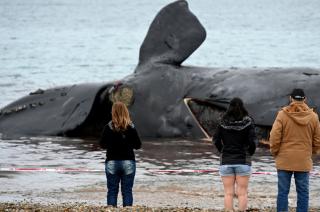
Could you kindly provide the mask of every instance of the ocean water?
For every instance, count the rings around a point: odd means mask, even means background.
[[[172,1],[166,0],[141,0],[137,1],[125,0],[27,0],[0,0],[0,108],[14,100],[40,88],[44,89],[56,86],[86,82],[101,82],[119,79],[133,72],[138,60],[139,48],[147,32],[149,25],[159,10]],[[320,0],[188,0],[189,8],[196,15],[207,31],[207,38],[200,48],[183,63],[187,65],[219,67],[250,67],[254,66],[263,67],[290,67],[295,66],[320,67]]]

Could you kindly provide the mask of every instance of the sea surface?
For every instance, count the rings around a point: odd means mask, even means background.
[[[172,1],[166,0],[92,0],[0,0],[0,107],[39,88],[50,88],[55,86],[87,82],[107,82],[122,78],[132,73],[137,65],[139,50],[151,22],[159,10]],[[203,44],[183,64],[188,65],[218,67],[291,67],[295,66],[314,67],[320,68],[320,0],[188,0],[189,8],[196,15],[207,31],[207,37]]]
[[[0,0],[0,108],[33,91],[57,86],[91,82],[107,82],[123,78],[133,72],[138,62],[139,50],[151,22],[159,10],[171,1],[165,0],[20,0]],[[207,39],[183,64],[197,66],[224,67],[320,67],[320,0],[188,0],[189,8],[196,15],[207,31]],[[73,139],[60,137],[24,137],[14,140],[5,140],[0,136],[0,168],[71,168],[92,170],[87,172],[28,172],[0,171],[0,201],[30,200],[62,202],[71,198],[76,201],[82,191],[104,194],[92,202],[104,202],[105,180],[103,171],[104,151],[98,148],[96,140]],[[222,196],[220,179],[216,172],[204,173],[156,173],[151,170],[164,169],[208,170],[217,168],[219,164],[218,156],[209,142],[178,140],[164,141],[144,141],[144,149],[137,152],[138,167],[137,172],[137,193],[150,193],[149,203],[154,205],[177,204],[166,193],[177,193],[176,198],[191,195],[184,206],[214,207],[215,202],[210,202],[215,191]],[[272,158],[266,149],[260,149],[254,160],[254,171],[271,173],[264,175],[254,175],[251,182],[257,186],[250,189],[261,198],[253,204],[265,206],[273,205],[276,192],[276,176]],[[311,178],[311,205],[320,207],[320,177],[314,174]],[[320,173],[319,158],[315,162],[315,172]],[[162,196],[151,196],[158,191],[164,192]],[[294,204],[295,196],[291,196],[290,204]],[[141,197],[137,203],[146,204]],[[221,197],[217,207],[222,207]],[[200,196],[204,198],[203,202],[199,203]]]

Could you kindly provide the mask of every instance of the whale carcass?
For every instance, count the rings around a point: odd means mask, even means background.
[[[319,113],[320,99],[318,93],[318,87],[320,83],[320,69],[302,68],[220,68],[194,67],[181,65],[202,43],[206,37],[206,31],[197,18],[189,9],[186,1],[180,0],[165,6],[155,17],[141,46],[138,65],[132,74],[118,81],[84,84],[78,84],[47,89],[40,89],[6,106],[0,110],[0,133],[7,136],[36,135],[72,136],[80,137],[99,136],[104,125],[110,120],[112,102],[120,100],[126,102],[138,131],[142,137],[191,137],[196,138],[212,136],[220,116],[226,109],[231,98],[237,96],[243,99],[249,112],[255,121],[260,137],[266,138],[279,108],[287,104],[289,92],[294,88],[299,87],[304,89],[308,99],[308,103]]]

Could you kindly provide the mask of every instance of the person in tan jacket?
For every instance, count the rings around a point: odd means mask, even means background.
[[[309,202],[309,173],[312,169],[312,154],[320,154],[320,129],[318,116],[305,102],[306,98],[303,90],[298,88],[293,90],[290,96],[290,104],[279,111],[271,129],[270,136],[270,148],[271,154],[275,157],[275,161],[277,170],[278,182],[277,211],[288,211],[288,197],[292,175],[294,175],[297,194],[297,211],[304,212],[308,212]]]

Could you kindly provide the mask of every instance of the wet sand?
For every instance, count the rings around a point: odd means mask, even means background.
[[[26,138],[22,140],[9,141],[1,140],[0,147],[2,152],[0,167],[47,167],[86,168],[96,172],[0,172],[0,181],[1,185],[0,194],[0,212],[5,208],[13,211],[22,207],[29,207],[35,210],[62,211],[67,209],[71,212],[74,208],[85,211],[112,210],[109,208],[105,208],[106,192],[104,169],[104,162],[105,152],[97,147],[91,140],[67,140],[60,138]],[[175,140],[154,140],[143,142],[143,149],[136,152],[137,162],[137,171],[134,189],[134,203],[140,211],[187,211],[191,210],[218,211],[223,209],[223,189],[220,177],[214,169],[218,168],[219,160],[215,150],[210,142],[203,141]],[[258,211],[274,211],[276,199],[276,178],[273,160],[267,149],[260,147],[253,159],[253,173],[267,172],[270,174],[253,174],[250,180],[249,191],[249,207]],[[310,205],[315,211],[320,210],[320,183],[319,175],[312,175],[310,179]],[[296,201],[295,187],[292,182],[291,192],[289,198],[289,207],[295,207]],[[214,170],[210,172],[184,172],[162,173],[158,170]],[[315,171],[319,172],[319,158],[315,158]],[[121,206],[122,200],[119,194],[118,205]]]

